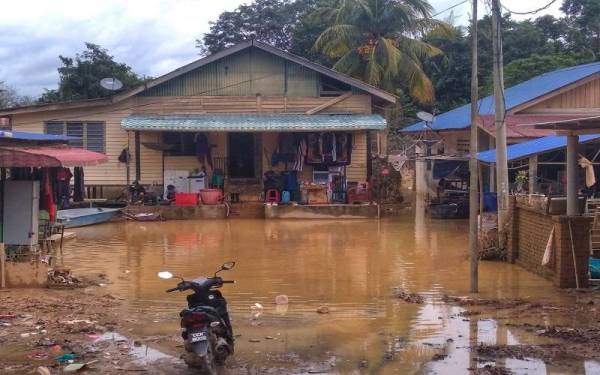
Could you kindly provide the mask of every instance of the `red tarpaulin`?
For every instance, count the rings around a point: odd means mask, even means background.
[[[58,146],[52,147],[48,146],[46,147],[0,147],[0,167],[64,167],[87,166],[92,166],[104,163],[108,161],[107,155],[82,149],[65,146]]]

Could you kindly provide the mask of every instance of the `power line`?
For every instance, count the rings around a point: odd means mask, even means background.
[[[465,0],[452,6],[441,11],[436,13],[437,14],[432,15],[432,18],[437,16],[448,11],[453,9],[466,3],[472,0]]]
[[[512,14],[521,15],[533,15],[545,10],[546,10],[556,3],[559,0],[551,0],[550,2],[543,6],[537,9],[530,11],[523,11],[519,12],[511,10],[505,6],[501,5],[503,9]]]

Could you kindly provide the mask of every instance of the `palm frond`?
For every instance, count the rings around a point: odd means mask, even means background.
[[[398,75],[399,63],[401,59],[400,52],[396,46],[394,41],[384,37],[378,38],[377,51],[377,55],[381,56],[382,62],[382,66],[386,74],[386,78],[390,78],[392,79]]]
[[[409,89],[410,95],[422,104],[428,104],[434,101],[435,97],[433,84],[422,69],[418,63],[413,60],[408,56],[403,54],[401,57],[399,75],[406,83]]]
[[[355,47],[355,38],[357,31],[353,25],[343,24],[336,24],[328,28],[321,33],[315,42],[314,49],[331,58],[339,58]]]
[[[337,71],[344,73],[351,76],[356,76],[360,72],[362,64],[361,58],[356,49],[352,49],[344,55],[334,64],[332,68]]]
[[[415,60],[419,61],[425,59],[437,56],[443,55],[443,51],[436,47],[431,44],[416,39],[412,39],[407,37],[402,36],[398,38],[398,49],[404,53],[410,56]]]
[[[365,81],[370,84],[378,87],[382,79],[383,73],[383,69],[377,60],[375,54],[375,50],[369,55],[365,71]]]

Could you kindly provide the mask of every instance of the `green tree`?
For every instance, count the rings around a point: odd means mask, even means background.
[[[323,19],[329,26],[320,34],[315,43],[315,49],[336,62],[332,68],[393,92],[397,92],[398,87],[406,87],[411,97],[423,104],[433,103],[434,98],[434,89],[431,81],[422,68],[422,60],[441,55],[442,51],[418,38],[437,28],[444,29],[447,25],[431,18],[432,7],[426,0],[330,0],[317,10]]]
[[[577,59],[575,56],[560,54],[556,54],[542,55],[534,54],[526,58],[515,60],[506,65],[504,70],[505,84],[508,87],[512,86],[542,74],[563,68],[580,64],[586,62]]]
[[[302,19],[315,9],[318,0],[257,0],[247,5],[242,5],[230,12],[223,12],[215,22],[211,23],[210,32],[204,34],[201,39],[196,40],[197,47],[201,50],[201,54],[212,54],[232,45],[251,39],[255,39],[287,51],[293,51],[302,55],[310,51],[310,48],[303,49],[311,35],[315,33],[314,28],[318,29],[318,25],[303,25]],[[297,27],[304,26],[302,33],[296,33]],[[307,30],[311,32],[306,35]]]
[[[470,96],[470,78],[471,72],[470,41],[465,34],[464,28],[458,27],[452,27],[451,31],[444,33],[432,32],[425,37],[424,41],[444,51],[444,55],[434,57],[425,61],[424,66],[424,71],[431,79],[433,83],[436,95],[436,101],[435,110],[438,112],[444,112],[461,105],[468,103]]]
[[[107,50],[98,45],[88,42],[85,43],[86,49],[80,54],[76,54],[75,58],[59,56],[62,66],[58,68],[59,76],[59,86],[57,90],[47,90],[38,101],[42,103],[73,100],[100,98],[113,95],[115,91],[107,90],[100,85],[101,79],[113,77],[119,79],[123,84],[122,90],[126,90],[136,86],[143,82],[138,75],[134,73],[128,65],[114,61],[113,56],[109,55]]]
[[[585,48],[584,46],[586,43],[597,56],[600,52],[600,0],[564,0],[561,10],[566,14],[565,20],[573,28],[578,29],[577,32],[571,32],[569,36],[571,42],[580,48]]]

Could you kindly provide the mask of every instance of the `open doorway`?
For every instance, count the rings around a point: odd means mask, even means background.
[[[253,133],[228,133],[228,173],[230,178],[256,178],[255,157],[255,152],[256,148],[255,137]]]

